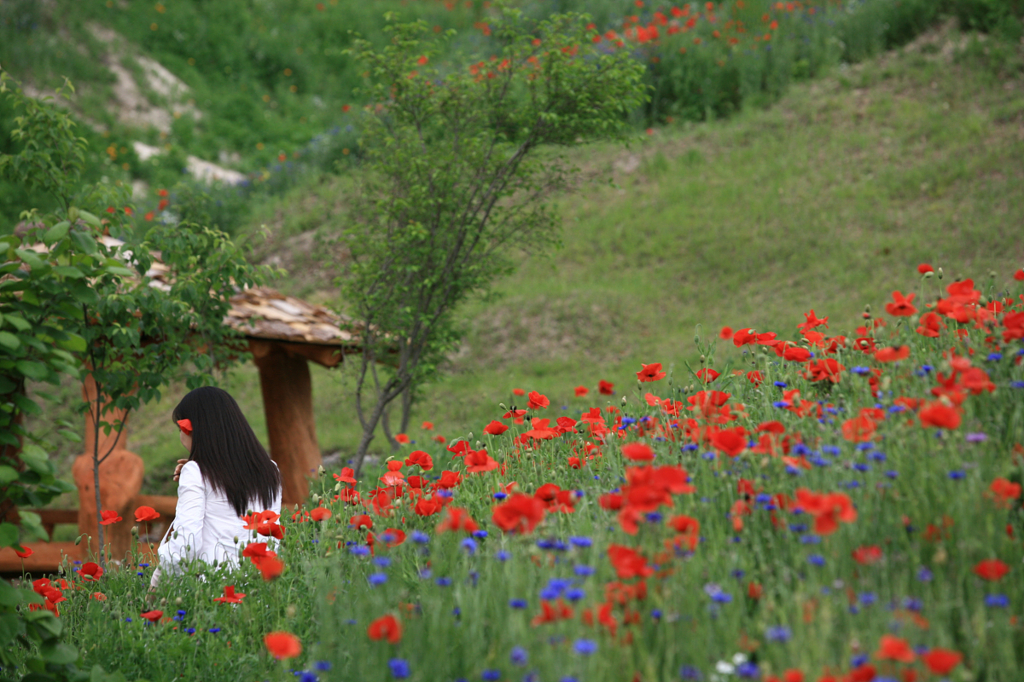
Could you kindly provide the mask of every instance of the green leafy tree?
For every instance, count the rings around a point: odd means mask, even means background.
[[[433,39],[425,22],[398,24],[388,15],[388,44],[380,50],[365,40],[356,40],[350,53],[366,64],[372,83],[361,145],[367,155],[351,225],[341,237],[351,252],[351,266],[339,283],[353,313],[361,320],[363,347],[355,394],[363,434],[356,456],[360,467],[378,423],[386,422],[389,403],[404,395],[400,431],[407,429],[411,390],[433,375],[461,336],[453,313],[469,297],[486,294],[495,280],[512,271],[520,254],[549,250],[559,242],[559,219],[545,199],[566,188],[575,170],[559,149],[626,134],[628,114],[644,100],[643,66],[624,51],[604,53],[595,46],[586,15],[559,14],[533,24],[517,10],[505,8],[490,29],[498,48],[488,59],[453,70],[435,63],[454,31]]]
[[[188,387],[213,382],[213,370],[244,358],[238,335],[222,324],[236,288],[259,284],[270,270],[251,266],[223,232],[190,223],[152,228],[141,240],[133,239],[126,187],[80,183],[85,147],[68,115],[48,102],[32,100],[11,87],[6,74],[0,72],[0,89],[24,114],[16,118],[13,134],[23,145],[19,155],[0,155],[0,176],[53,197],[59,209],[44,216],[33,210],[23,212],[21,234],[0,237],[0,462],[0,509],[5,513],[22,506],[40,506],[75,487],[56,479],[53,464],[22,423],[22,415],[42,413],[38,401],[25,390],[29,382],[59,383],[62,374],[82,378],[88,372],[97,383],[96,403],[82,405],[92,413],[96,439],[92,454],[97,512],[100,508],[99,466],[111,452],[100,453],[99,430],[120,432],[125,422],[112,416],[115,410],[130,410],[156,397],[181,368],[189,368]],[[76,679],[78,652],[60,641],[61,625],[49,611],[18,608],[24,604],[43,603],[34,592],[14,588],[0,580],[0,662],[9,667],[12,641],[38,646],[39,656],[29,662],[38,679]],[[19,512],[21,528],[9,522],[0,523],[0,547],[20,547],[21,536],[46,538],[37,514]],[[151,278],[154,250],[162,253],[161,279]],[[97,527],[100,548],[104,547],[103,525]],[[58,95],[71,96],[69,84]]]

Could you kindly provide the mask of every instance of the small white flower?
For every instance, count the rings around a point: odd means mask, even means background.
[[[747,662],[748,658],[746,654],[740,652],[735,654],[732,658],[733,665],[736,666],[742,665],[742,664]]]
[[[734,666],[726,661],[720,661],[716,663],[716,671],[723,675],[730,675],[734,672],[735,668]]]

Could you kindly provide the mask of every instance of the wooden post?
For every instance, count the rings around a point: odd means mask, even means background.
[[[100,445],[99,454],[101,458],[113,447],[111,454],[100,466],[99,470],[101,502],[103,510],[117,510],[123,521],[106,526],[106,539],[111,551],[111,559],[122,561],[131,544],[131,528],[134,524],[134,508],[129,509],[130,502],[141,490],[144,472],[144,461],[136,454],[126,449],[127,437],[126,429],[118,437],[115,430],[105,435],[101,427],[99,437]],[[93,466],[93,449],[96,441],[94,420],[91,412],[87,412],[85,423],[85,452],[74,460],[72,473],[79,493],[79,533],[88,533],[91,538],[91,550],[98,555],[97,516],[95,501]],[[91,402],[95,411],[96,395],[95,383],[90,373],[83,383],[83,397]],[[104,417],[105,422],[126,418],[124,411],[109,412]],[[169,437],[173,437],[173,429],[168,424]]]
[[[307,359],[287,352],[278,344],[253,339],[251,349],[260,374],[261,389],[268,433],[271,457],[279,466],[283,483],[282,502],[289,505],[304,502],[309,492],[307,477],[313,476],[322,462],[321,452],[317,440],[313,407],[311,379]]]

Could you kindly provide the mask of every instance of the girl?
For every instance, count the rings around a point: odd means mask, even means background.
[[[194,559],[237,567],[239,550],[245,546],[250,536],[241,517],[249,511],[271,510],[280,514],[282,486],[279,470],[257,439],[234,399],[224,390],[214,387],[200,387],[188,393],[173,410],[173,419],[179,428],[181,444],[190,452],[188,459],[179,460],[174,477],[179,483],[176,516],[158,550],[159,564],[151,580],[151,588],[156,586],[162,573],[179,573],[183,562]]]

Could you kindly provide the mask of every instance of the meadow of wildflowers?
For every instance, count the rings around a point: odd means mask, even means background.
[[[788,329],[722,329],[716,344],[733,348],[718,361],[714,344],[700,339],[701,366],[671,369],[652,359],[629,377],[603,376],[599,367],[577,389],[569,409],[560,412],[539,386],[515,388],[489,421],[452,440],[425,422],[403,452],[357,480],[349,468],[323,472],[313,480],[311,498],[299,509],[249,516],[253,536],[237,573],[196,565],[192,576],[166,580],[154,595],[147,592],[152,567],[134,557],[105,573],[94,563],[67,565],[61,575],[33,585],[62,620],[88,662],[120,669],[129,679],[474,680],[760,680],[858,682],[897,680],[1016,680],[1024,664],[1024,516],[1021,487],[1024,450],[1024,270],[1002,291],[967,279],[951,282],[923,263],[916,291],[898,291],[862,320],[855,337],[833,336],[824,309],[811,310]]]

